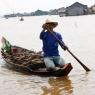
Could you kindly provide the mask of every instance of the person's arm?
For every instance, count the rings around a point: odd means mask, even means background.
[[[46,29],[45,26],[45,24],[43,24],[42,27],[43,29],[40,34],[40,39],[43,39],[44,33]]]
[[[65,50],[69,49],[68,48],[66,44],[64,42],[62,46],[61,44],[61,48]]]
[[[58,39],[63,43],[61,44],[60,44],[62,49],[67,50],[68,48],[64,42],[62,37],[61,34],[58,34]]]

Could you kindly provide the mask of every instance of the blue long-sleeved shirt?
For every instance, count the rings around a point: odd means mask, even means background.
[[[40,38],[43,42],[43,47],[44,57],[57,56],[59,56],[58,46],[58,42],[57,41],[52,35],[51,33],[50,35],[50,33],[46,31],[47,32],[41,32],[40,34]],[[62,41],[62,37],[59,33],[55,32],[53,32],[58,38],[58,39]],[[63,43],[64,43],[64,42],[63,41]]]

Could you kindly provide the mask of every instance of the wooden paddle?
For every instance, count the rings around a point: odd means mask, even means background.
[[[91,70],[81,62],[71,51],[67,48],[67,51],[77,60],[80,64],[87,72]],[[50,32],[55,39],[57,40],[61,47],[63,46],[64,47],[64,45],[62,41],[58,39],[58,37],[52,32]],[[64,49],[65,48],[63,48],[63,49]]]

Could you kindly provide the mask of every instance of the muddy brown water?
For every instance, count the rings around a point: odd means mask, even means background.
[[[43,77],[35,75],[23,74],[19,72],[14,71],[7,68],[6,67],[4,62],[1,58],[0,61],[0,95],[95,95],[95,48],[95,27],[94,29],[95,23],[95,15],[91,15],[93,16],[86,16],[72,17],[68,17],[50,16],[52,18],[58,21],[59,23],[58,27],[55,28],[55,30],[60,32],[62,35],[64,39],[64,40],[69,47],[69,48],[85,65],[91,69],[91,71],[90,72],[86,72],[80,64],[66,51],[63,51],[59,46],[60,54],[66,61],[66,63],[67,63],[71,62],[73,66],[73,69],[68,76],[64,77]],[[39,34],[42,29],[41,26],[45,20],[45,19],[49,17],[49,16],[42,16],[38,17],[27,17],[23,19],[26,19],[22,22],[20,22],[18,18],[16,18],[4,19],[0,20],[0,40],[2,35],[3,36],[7,38],[12,44],[24,47],[24,48],[37,50],[37,51],[41,50],[42,44],[42,43],[39,39]],[[1,47],[1,43],[0,41],[0,45]]]

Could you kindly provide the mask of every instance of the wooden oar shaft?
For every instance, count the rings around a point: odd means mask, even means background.
[[[72,52],[68,49],[66,50],[75,58],[86,71],[90,71],[90,69],[83,64]],[[58,42],[60,45],[61,46],[65,47],[64,46],[64,45],[62,41],[58,39],[58,37],[52,32],[50,32],[53,36]]]
[[[90,71],[90,69],[83,64],[72,52],[68,49],[66,50],[75,58],[86,71]]]

